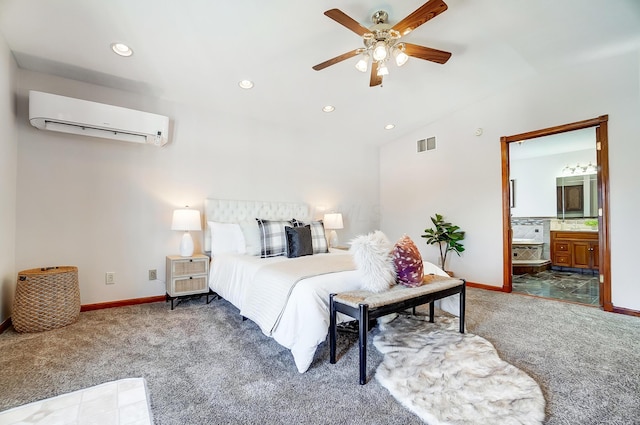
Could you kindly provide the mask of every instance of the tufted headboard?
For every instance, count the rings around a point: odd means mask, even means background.
[[[226,223],[236,223],[247,220],[252,220],[256,218],[260,218],[272,220],[287,220],[295,218],[305,221],[311,219],[309,206],[305,203],[283,202],[251,201],[237,200],[205,199],[204,204],[205,223],[204,240],[204,252],[211,252],[211,233],[208,225],[208,221],[212,221]]]

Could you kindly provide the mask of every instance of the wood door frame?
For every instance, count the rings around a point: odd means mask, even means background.
[[[609,182],[608,133],[608,115],[603,115],[596,118],[510,136],[501,136],[502,190],[503,222],[503,292],[512,292],[512,238],[509,176],[510,170],[509,143],[520,142],[529,139],[546,136],[593,127],[596,131],[597,175],[599,210],[601,209],[598,219],[599,223],[599,256],[600,304],[605,311],[614,311],[614,307],[611,301],[611,278],[610,245],[609,210],[609,195],[610,191]]]

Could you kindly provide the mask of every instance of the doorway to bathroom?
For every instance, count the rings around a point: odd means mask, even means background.
[[[610,266],[608,227],[608,168],[607,115],[593,119],[501,138],[503,199],[504,290],[598,306],[611,311]]]

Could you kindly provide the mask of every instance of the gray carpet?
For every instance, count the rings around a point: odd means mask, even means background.
[[[422,422],[398,403],[372,376],[382,357],[371,344],[369,351],[369,384],[358,386],[358,363],[356,335],[339,335],[338,364],[328,364],[328,345],[322,344],[308,373],[298,374],[289,351],[262,335],[255,323],[240,320],[236,309],[221,299],[205,306],[204,299],[185,302],[172,311],[164,302],[81,313],[79,322],[64,328],[35,334],[17,334],[11,328],[0,336],[0,410],[109,381],[129,377],[144,377],[148,384],[155,424],[315,424],[334,423],[357,424],[416,424]],[[526,372],[540,384],[547,403],[547,424],[634,424],[640,417],[640,318],[604,313],[596,309],[519,295],[468,289],[467,330],[490,341],[503,359]]]

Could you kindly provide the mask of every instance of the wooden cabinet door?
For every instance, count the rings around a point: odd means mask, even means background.
[[[591,268],[591,242],[574,241],[572,242],[573,252],[573,256],[572,267],[579,268]]]

